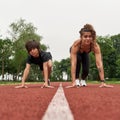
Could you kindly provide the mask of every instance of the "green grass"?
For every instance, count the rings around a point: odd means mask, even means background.
[[[0,85],[12,85],[21,84],[21,81],[0,81]],[[118,81],[113,80],[115,81],[111,81],[107,80],[106,83],[109,84],[120,84],[120,81],[116,80]],[[87,80],[87,83],[98,84],[100,84],[100,81],[97,81]],[[27,84],[38,84],[36,83],[40,84],[44,82],[38,81],[36,81],[38,82],[24,82]],[[62,81],[58,81],[56,82],[60,82]],[[67,81],[70,82],[72,81]],[[64,82],[63,80],[62,82]],[[67,82],[66,80],[65,82]],[[52,82],[52,81],[51,80],[51,82]],[[54,82],[55,82],[55,81],[54,80]]]
[[[106,80],[106,84],[120,84],[120,81],[116,81],[114,80],[115,81],[110,81]],[[89,80],[86,82],[96,84],[100,84],[100,81],[89,81]]]
[[[21,84],[21,81],[0,81],[0,85],[14,85]],[[36,83],[40,84],[44,82],[42,82],[25,82],[25,84],[38,84]]]

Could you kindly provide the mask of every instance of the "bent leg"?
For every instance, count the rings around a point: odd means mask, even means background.
[[[79,53],[77,53],[77,58],[76,71],[76,79],[80,79],[79,78],[81,66],[81,54]]]
[[[52,60],[49,60],[47,66],[48,64],[48,78],[49,80],[52,70]]]
[[[48,61],[43,63],[43,71],[44,75],[43,73],[45,82],[43,87],[47,87],[52,88],[54,87],[48,85],[48,80],[50,76],[52,69],[52,61],[50,60]]]
[[[82,75],[81,77],[84,81],[88,75],[89,71],[89,54],[87,53],[83,53],[82,56]]]

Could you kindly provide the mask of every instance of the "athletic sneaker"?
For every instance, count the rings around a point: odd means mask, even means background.
[[[85,80],[81,80],[80,84],[81,82],[81,86],[87,86],[86,81]]]
[[[80,82],[79,79],[76,79],[75,82],[76,86],[80,86]]]

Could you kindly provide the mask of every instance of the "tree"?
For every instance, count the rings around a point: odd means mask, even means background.
[[[71,68],[70,62],[70,58],[66,58],[68,59],[63,59],[60,61],[61,67],[61,71],[63,75],[64,72],[67,77],[67,80],[70,80],[71,76],[71,72],[70,68]]]
[[[117,65],[116,70],[116,77],[119,78],[120,78],[120,55],[118,55],[118,58],[116,62]]]
[[[12,55],[12,49],[13,45],[11,41],[9,39],[5,39],[5,40],[0,39],[0,52],[1,60],[0,58],[1,68],[2,80],[4,80],[4,75],[6,70],[7,73],[7,68],[9,65],[9,60]]]
[[[120,78],[120,71],[119,73],[120,69],[120,63],[119,65],[120,61],[120,34],[116,35],[111,36],[111,39],[113,43],[113,48],[114,46],[115,52],[113,53],[115,61],[115,62],[116,63],[112,64],[115,69],[116,67],[116,70],[114,74],[111,75],[115,76],[113,77]],[[111,71],[112,71],[112,70],[111,69]]]
[[[65,58],[67,59],[62,59],[60,62],[56,61],[54,61],[53,66],[52,79],[59,81],[59,80],[63,80],[64,79],[64,75],[68,76],[67,77],[66,81],[67,80],[70,80],[70,74],[71,76],[70,67],[71,67],[70,64],[70,58]]]
[[[114,74],[115,76],[116,70],[116,56],[115,58],[116,55],[115,50],[113,46],[113,43],[110,36],[109,36],[100,37],[102,36],[98,37],[98,41],[100,45],[103,59],[104,69],[105,73],[105,77],[110,77],[108,78],[113,77]],[[111,74],[112,71],[113,74]]]
[[[114,72],[113,75],[116,71],[115,64],[116,63],[115,50],[113,46],[113,43],[110,36],[97,36],[97,41],[100,46],[102,55],[103,63],[104,67],[105,77],[112,77],[111,70]],[[90,72],[89,77],[90,75],[91,79],[99,79],[98,72],[96,67],[95,60],[93,53],[91,53],[90,56],[91,60],[90,58],[91,61],[90,64],[91,62],[90,67]]]
[[[36,33],[37,28],[32,25],[34,24],[30,23],[26,23],[26,21],[22,19],[19,19],[19,20],[10,24],[10,29],[9,33],[10,33],[13,44],[13,50],[14,54],[13,56],[14,66],[17,71],[16,72],[16,77],[14,78],[18,79],[19,73],[20,75],[22,71],[23,73],[23,68],[25,67],[22,67],[24,64],[26,56],[27,58],[27,53],[25,49],[25,43],[29,40],[35,40],[39,42],[41,42],[42,37]],[[41,44],[41,48],[44,50],[47,50],[48,47],[43,44]]]
[[[120,34],[116,35],[111,36],[111,39],[113,43],[113,46],[116,50],[117,54],[120,54]]]
[[[54,80],[58,80],[56,81],[62,80],[63,77],[61,69],[61,65],[60,62],[56,61],[55,60],[53,66],[52,79]]]

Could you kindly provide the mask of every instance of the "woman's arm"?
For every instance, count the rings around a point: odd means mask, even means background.
[[[75,79],[76,71],[77,57],[77,51],[79,50],[79,46],[80,40],[76,40],[78,41],[75,41],[71,48],[70,56],[71,62],[71,72],[72,82],[72,86],[75,86]]]
[[[96,65],[98,69],[100,80],[104,80],[104,72],[103,63],[102,59],[101,52],[99,45],[96,43],[94,50],[96,62]]]
[[[101,81],[101,85],[98,87],[114,87],[110,85],[108,85],[105,83],[104,74],[103,62],[101,53],[100,46],[96,43],[95,47],[94,48],[95,57],[96,61],[96,65],[98,69],[99,75]]]
[[[71,50],[70,59],[71,57],[71,74],[73,87],[75,85],[75,81],[76,67],[76,62],[77,64],[76,59],[76,52],[75,54],[74,50],[72,50],[73,49],[75,48],[72,48]]]

